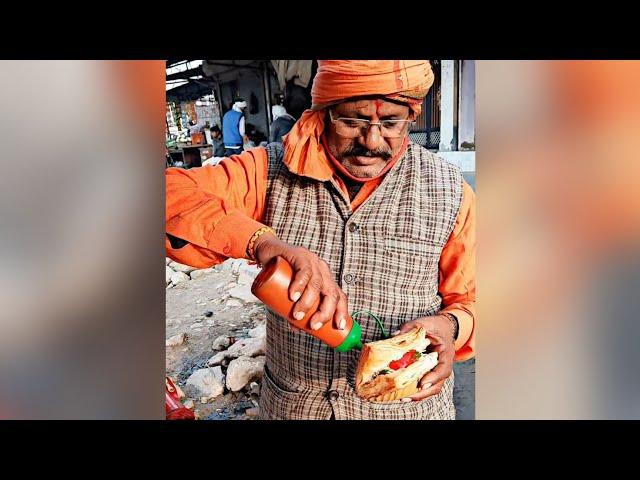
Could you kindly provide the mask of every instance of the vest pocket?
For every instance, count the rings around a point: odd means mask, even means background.
[[[405,294],[415,294],[415,289],[422,290],[427,286],[435,287],[437,291],[439,261],[442,247],[422,239],[397,237],[398,236],[385,236],[384,242],[386,269],[388,269],[390,281],[387,288],[394,291],[407,289]],[[434,281],[436,285],[431,285]]]
[[[269,371],[266,365],[263,374],[263,380],[268,388],[273,391],[275,395],[285,398],[294,398],[298,396],[301,392],[288,390],[284,388],[277,384],[272,375]]]
[[[438,394],[419,401],[411,402],[404,402],[400,400],[382,403],[368,402],[361,400],[368,411],[369,418],[373,419],[410,420],[429,420],[433,419],[442,420],[448,419],[452,420],[455,419],[455,408],[453,405],[453,391],[454,379],[453,374],[445,381],[445,385],[442,391]]]
[[[262,384],[259,404],[260,420],[277,420],[296,419],[301,417],[295,410],[299,407],[300,397],[298,393],[285,390],[276,384],[266,366],[263,372]]]
[[[436,258],[438,261],[442,250],[442,246],[433,243],[426,240],[412,237],[402,237],[389,235],[385,235],[384,243],[385,245],[385,250],[387,254],[395,254],[416,256],[427,260]]]

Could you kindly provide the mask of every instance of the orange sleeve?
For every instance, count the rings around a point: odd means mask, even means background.
[[[475,194],[467,183],[463,181],[463,198],[461,206],[452,234],[442,250],[439,267],[440,271],[439,286],[439,292],[442,297],[444,307],[441,311],[455,315],[459,323],[459,335],[455,343],[456,353],[455,360],[460,362],[475,357],[475,309],[476,293],[475,266],[476,242],[475,205]]]
[[[206,268],[222,262],[228,258],[245,258],[247,245],[252,235],[264,225],[260,222],[263,218],[265,209],[268,163],[266,149],[258,148],[225,159],[216,165],[190,169],[170,168],[166,169],[166,233],[189,243],[180,248],[172,248],[169,238],[165,236],[166,256],[178,262],[200,268]]]

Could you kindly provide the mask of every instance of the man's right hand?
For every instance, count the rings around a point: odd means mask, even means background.
[[[333,320],[335,328],[345,329],[348,310],[347,297],[335,281],[328,264],[313,253],[302,247],[291,245],[278,239],[275,235],[268,233],[260,236],[254,244],[254,256],[261,264],[265,264],[274,257],[280,256],[290,263],[294,272],[293,280],[289,288],[290,299],[295,302],[293,311],[295,319],[302,320],[306,318],[307,313],[317,299],[321,297],[319,308],[311,318],[309,324],[312,329],[317,330],[327,322]]]

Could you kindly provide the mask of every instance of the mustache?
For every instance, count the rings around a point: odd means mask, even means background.
[[[358,144],[356,144],[349,147],[342,153],[342,157],[356,156],[369,157],[378,157],[388,160],[393,156],[389,150],[381,149],[370,150]]]

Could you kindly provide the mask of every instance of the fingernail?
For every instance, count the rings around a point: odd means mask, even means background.
[[[295,292],[292,296],[292,300],[295,302],[302,296],[301,292]]]
[[[428,384],[424,384],[421,388],[423,390],[425,390],[431,387],[432,385],[432,383],[426,383]]]
[[[304,312],[295,312],[294,314],[294,318],[297,320],[302,320],[304,318],[305,314]]]
[[[394,331],[391,335],[391,336],[395,336],[401,333],[400,330],[398,330]]]
[[[346,325],[346,321],[344,317],[339,320],[339,324],[338,326],[340,330],[344,330],[344,329]]]
[[[407,397],[403,398],[402,397],[402,402],[411,402],[412,400],[411,398]]]
[[[310,327],[314,330],[319,330],[323,325],[322,323],[318,322],[314,324]]]

